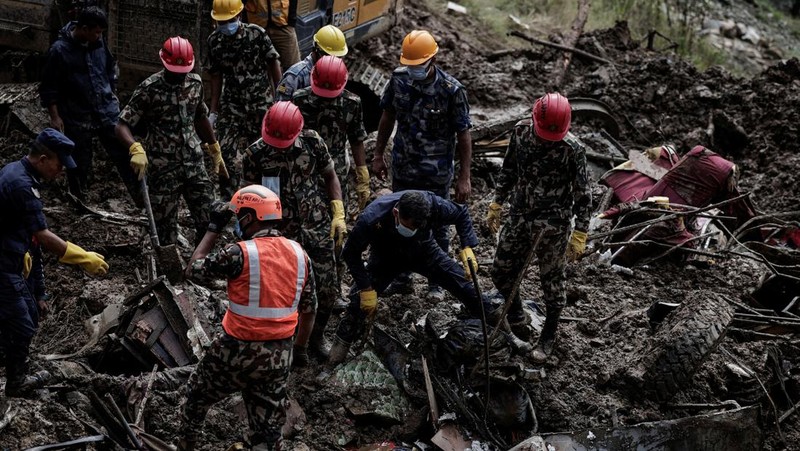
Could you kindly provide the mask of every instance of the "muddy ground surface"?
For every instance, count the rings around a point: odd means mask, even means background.
[[[566,95],[598,98],[612,106],[622,125],[621,143],[628,148],[642,148],[667,142],[675,143],[681,152],[702,143],[736,162],[742,169],[741,184],[762,212],[795,211],[800,195],[796,176],[800,161],[796,151],[800,135],[800,63],[796,59],[777,64],[750,79],[737,78],[718,68],[702,72],[671,54],[644,51],[623,25],[583,35],[577,47],[596,54],[601,47],[614,66],[606,66],[576,58],[561,89]],[[631,395],[620,374],[634,362],[651,333],[645,312],[654,301],[680,302],[693,293],[719,293],[744,302],[765,272],[763,265],[739,257],[716,261],[707,268],[665,261],[634,269],[631,275],[612,271],[598,263],[595,253],[568,267],[569,301],[554,358],[538,367],[525,356],[514,355],[508,359],[536,372],[537,377],[522,381],[537,412],[540,432],[598,428],[683,417],[697,412],[671,408]],[[50,228],[87,249],[103,252],[110,265],[109,275],[95,280],[48,257],[45,268],[54,311],[44,323],[32,346],[33,369],[46,368],[57,374],[60,387],[42,400],[15,400],[20,412],[0,434],[0,449],[16,450],[88,435],[79,420],[98,424],[86,397],[90,386],[100,395],[110,393],[124,406],[123,382],[130,376],[117,367],[113,375],[80,374],[89,370],[72,367],[65,375],[63,366],[41,360],[40,355],[75,352],[89,338],[81,324],[108,304],[138,291],[146,263],[140,249],[147,238],[144,228],[124,221],[110,222],[80,213],[65,197],[63,183],[43,191]],[[524,106],[550,88],[550,73],[559,54],[551,49],[522,46],[500,57],[493,53],[508,46],[469,16],[441,14],[428,10],[423,2],[410,1],[400,25],[381,38],[358,46],[355,54],[388,71],[394,67],[402,37],[413,28],[433,29],[442,49],[436,61],[467,87],[478,123]],[[774,409],[757,382],[730,369],[732,362],[751,368],[774,396],[777,382],[765,362],[768,349],[776,349],[791,380],[787,387],[794,401],[800,400],[800,351],[790,335],[780,340],[756,341],[731,333],[695,375],[692,385],[675,396],[672,403],[713,403],[733,399],[744,405],[760,404],[765,449],[795,449],[800,439],[800,413],[780,423],[783,438],[776,429]],[[319,366],[292,373],[289,394],[304,410],[306,419],[295,428],[294,449],[352,449],[386,440],[409,443],[430,438],[426,402],[412,397],[401,425],[385,425],[355,419],[352,406],[377,394],[372,390],[357,391],[318,379]],[[425,282],[418,278],[415,296],[394,296],[381,302],[377,321],[414,351],[416,363],[423,348],[411,326],[427,313],[452,320],[459,312],[452,298],[434,307],[425,298]],[[487,272],[496,241],[482,222],[492,195],[492,164],[476,160],[470,208],[482,243],[475,253],[482,264],[481,279],[485,291],[492,285]],[[215,406],[208,416],[202,450],[220,450],[240,439],[243,427],[239,398],[231,398]],[[147,431],[169,442],[176,437],[181,390],[156,389],[144,412]],[[100,157],[88,204],[101,210],[137,216],[110,164]],[[29,136],[14,130],[0,141],[0,163],[5,164],[24,154]],[[523,285],[524,298],[536,301],[542,297],[535,264]],[[774,397],[779,415],[792,406]],[[97,359],[70,359],[91,366]],[[183,217],[184,233],[189,233],[189,218]],[[595,186],[597,199],[604,192]]]

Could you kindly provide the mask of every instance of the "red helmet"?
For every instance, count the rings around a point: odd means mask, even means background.
[[[194,67],[195,62],[193,48],[190,42],[186,39],[179,36],[168,38],[164,43],[159,54],[162,62],[166,69],[175,73],[186,73],[191,72]]]
[[[314,93],[322,97],[330,98],[334,98],[339,96],[345,88],[348,78],[348,71],[342,59],[337,57],[328,55],[321,58],[317,61],[311,73],[311,88]]]
[[[287,148],[292,145],[302,130],[304,123],[303,117],[298,107],[291,102],[287,101],[279,101],[274,104],[269,109],[265,115],[262,122],[261,134],[262,138],[268,145],[279,148]]]
[[[571,122],[571,107],[567,98],[557,93],[549,93],[537,100],[534,105],[532,113],[534,125],[534,130],[537,136],[548,141],[561,141],[569,130]]]
[[[257,219],[262,221],[279,220],[282,218],[282,210],[279,197],[272,191],[264,186],[253,184],[240,189],[235,193],[230,202],[232,210],[238,215],[241,209],[251,209],[255,211]]]

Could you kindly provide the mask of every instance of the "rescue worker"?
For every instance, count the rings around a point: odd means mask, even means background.
[[[558,93],[549,93],[538,99],[532,108],[532,119],[525,119],[515,125],[504,159],[501,173],[497,180],[494,200],[489,207],[486,220],[491,232],[500,234],[491,272],[492,280],[504,298],[508,298],[528,256],[538,239],[538,247],[534,249],[538,258],[539,271],[546,311],[546,319],[532,358],[539,363],[545,361],[554,348],[559,317],[566,303],[566,283],[565,270],[567,258],[573,261],[584,252],[591,211],[591,193],[587,174],[585,148],[568,132],[571,122],[571,108],[567,98]],[[508,319],[513,328],[526,320],[518,293],[508,313]],[[510,204],[509,217],[501,229],[502,205],[508,199]],[[571,224],[574,216],[575,230]]]
[[[300,60],[300,53],[295,28],[297,2],[285,0],[242,0],[245,5],[247,22],[257,25],[265,29],[280,55],[281,69],[285,71]]]
[[[360,215],[344,246],[343,257],[354,280],[350,295],[350,304],[336,331],[336,337],[331,351],[329,363],[334,365],[344,360],[351,344],[364,333],[364,321],[375,315],[378,295],[384,295],[387,287],[399,274],[410,271],[425,276],[432,282],[442,286],[460,301],[473,316],[480,317],[480,308],[490,309],[479,300],[469,274],[468,259],[472,259],[473,267],[477,271],[477,264],[472,248],[478,244],[467,207],[453,202],[426,191],[410,190],[383,195],[368,205]],[[434,239],[432,231],[443,225],[455,225],[462,248],[460,255],[461,265],[447,255]],[[369,258],[365,266],[361,255],[369,248]]]
[[[342,59],[328,55],[318,59],[311,74],[311,86],[295,91],[293,101],[299,108],[303,115],[305,128],[317,131],[323,139],[334,162],[336,173],[341,185],[343,204],[348,205],[348,176],[351,165],[351,159],[346,146],[349,141],[353,160],[356,166],[356,192],[358,200],[359,211],[363,209],[370,197],[369,173],[367,169],[364,142],[367,135],[364,127],[362,110],[360,97],[344,89],[349,75]],[[341,246],[335,247],[337,276],[340,283],[344,275],[345,265],[341,258]],[[338,295],[337,307],[347,305],[345,301]]]
[[[314,285],[309,258],[299,244],[282,236],[276,228],[282,217],[281,201],[276,194],[261,185],[251,185],[239,190],[223,209],[217,209],[206,234],[196,251],[189,272],[191,278],[227,277],[230,304],[222,322],[223,334],[213,342],[189,379],[187,393],[181,416],[179,450],[193,450],[198,440],[205,417],[211,405],[241,390],[248,417],[250,430],[246,440],[251,450],[268,450],[279,449],[284,412],[282,408],[286,395],[286,384],[293,359],[303,354],[313,325],[316,305]],[[211,252],[219,234],[232,217],[236,213],[242,241],[229,245],[220,251]]]
[[[61,263],[77,265],[92,275],[104,275],[109,268],[102,255],[86,251],[79,246],[63,240],[49,229],[44,215],[40,191],[43,182],[54,180],[66,168],[73,169],[77,166],[71,155],[76,145],[58,130],[47,128],[32,142],[29,154],[20,160],[8,164],[0,170],[0,208],[4,211],[0,224],[0,353],[5,355],[4,365],[6,378],[5,392],[8,397],[22,396],[36,385],[37,379],[26,375],[29,346],[41,319],[50,311],[44,295],[44,285],[34,282],[34,290],[30,289],[25,279],[25,272],[31,273],[35,279],[42,274],[41,258],[32,258],[30,252],[37,253],[33,247],[33,239],[45,250],[58,257]]]
[[[282,78],[277,87],[276,100],[292,100],[295,90],[311,86],[311,73],[316,62],[322,57],[327,55],[339,57],[343,57],[348,53],[348,49],[344,35],[340,29],[332,25],[326,25],[318,30],[313,37],[314,43],[312,50],[303,60],[293,64],[290,68],[285,70]]]
[[[234,170],[237,154],[258,139],[261,120],[272,102],[272,94],[281,76],[279,56],[266,32],[258,25],[241,23],[240,17],[244,6],[241,0],[214,0],[211,15],[218,27],[208,37],[208,52],[210,64],[211,94],[209,119],[213,128],[216,124],[216,134],[219,139],[224,161],[230,175],[230,179],[220,178],[220,190],[223,197],[230,197],[239,186],[239,171]]]
[[[268,111],[264,118],[261,131],[261,138],[248,148],[243,158],[243,180],[247,183],[261,184],[269,188],[280,197],[283,209],[282,222],[277,226],[283,235],[299,242],[311,257],[319,303],[314,329],[311,336],[309,348],[317,357],[327,358],[329,346],[324,336],[324,331],[330,316],[338,293],[333,241],[343,243],[346,230],[340,184],[335,171],[334,164],[324,142],[317,132],[303,128],[303,117],[297,106],[289,102],[281,101],[275,103]],[[326,205],[326,197],[330,202],[330,210]]]
[[[469,105],[465,88],[455,79],[435,64],[435,56],[438,52],[438,46],[433,36],[427,31],[413,30],[403,40],[400,61],[403,66],[395,70],[380,102],[383,112],[379,123],[377,141],[373,161],[373,173],[381,179],[386,179],[387,171],[384,153],[395,123],[397,127],[392,150],[392,190],[396,192],[409,189],[429,190],[446,199],[450,199],[450,187],[453,181],[455,153],[459,156],[460,168],[455,190],[455,201],[461,203],[467,202],[471,190],[470,169],[472,151],[471,147]],[[404,276],[399,279],[390,291],[404,293],[412,292],[409,276]],[[444,251],[448,252],[448,227],[444,226],[434,232],[437,241]],[[429,297],[440,301],[444,296],[442,288],[432,284],[429,288]]]
[[[299,107],[304,119],[304,128],[316,131],[323,139],[334,162],[337,175],[341,185],[343,201],[347,201],[347,182],[352,160],[355,164],[356,180],[356,188],[359,210],[363,210],[371,195],[364,143],[367,136],[364,124],[360,97],[345,89],[348,77],[347,67],[341,58],[333,56],[324,56],[317,61],[311,74],[311,86],[295,91],[292,101]],[[352,158],[346,151],[349,142]]]
[[[104,43],[102,35],[108,26],[106,14],[96,6],[83,9],[78,15],[77,21],[71,21],[61,29],[57,38],[47,53],[43,69],[39,91],[42,106],[47,109],[50,119],[50,126],[62,132],[75,143],[74,159],[77,167],[67,169],[68,185],[71,193],[83,201],[86,197],[93,161],[92,137],[97,137],[115,166],[136,206],[142,207],[141,193],[134,173],[128,164],[127,152],[115,137],[114,131],[120,111],[119,102],[114,92],[117,80],[117,69],[116,60]]]
[[[196,231],[196,243],[202,238],[209,220],[209,208],[214,199],[213,187],[204,166],[201,141],[208,143],[205,150],[211,158],[214,172],[221,178],[228,178],[228,173],[208,117],[208,109],[203,100],[203,86],[200,76],[191,72],[195,63],[193,48],[188,40],[181,37],[170,37],[165,42],[159,54],[165,69],[150,76],[139,85],[122,111],[116,130],[117,137],[129,149],[130,163],[140,180],[148,173],[149,192],[160,245],[167,245],[177,243],[178,227],[177,215],[180,196],[184,198],[189,208]],[[134,138],[130,128],[145,128],[147,137],[143,144]]]

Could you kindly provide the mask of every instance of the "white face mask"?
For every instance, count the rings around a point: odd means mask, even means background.
[[[427,62],[420,65],[412,66],[407,66],[407,71],[410,78],[415,81],[420,81],[426,79],[431,65],[431,60],[428,60]]]

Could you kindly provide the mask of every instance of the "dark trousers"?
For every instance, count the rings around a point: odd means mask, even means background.
[[[370,256],[367,267],[371,277],[371,286],[380,296],[394,279],[399,275],[406,272],[413,272],[425,276],[431,284],[441,286],[464,304],[473,316],[480,317],[480,308],[489,309],[478,297],[471,280],[467,279],[462,266],[444,252],[434,240],[431,239],[420,243],[416,243],[408,249],[371,249]],[[360,307],[359,289],[354,286],[349,295],[350,303],[344,317],[340,323],[336,333],[337,337],[350,344],[363,333],[365,316]]]
[[[128,151],[116,138],[113,124],[94,129],[74,126],[65,126],[65,135],[75,143],[73,154],[77,167],[67,171],[68,180],[70,192],[80,199],[84,199],[89,187],[89,177],[92,172],[93,160],[93,150],[92,139],[96,136],[105,150],[109,159],[115,166],[132,199],[137,206],[142,206],[140,185],[135,174],[131,168]]]
[[[6,389],[13,385],[21,383],[27,371],[27,361],[30,343],[38,328],[38,309],[26,283],[21,274],[0,273],[0,356],[5,356],[2,362],[6,370]]]

